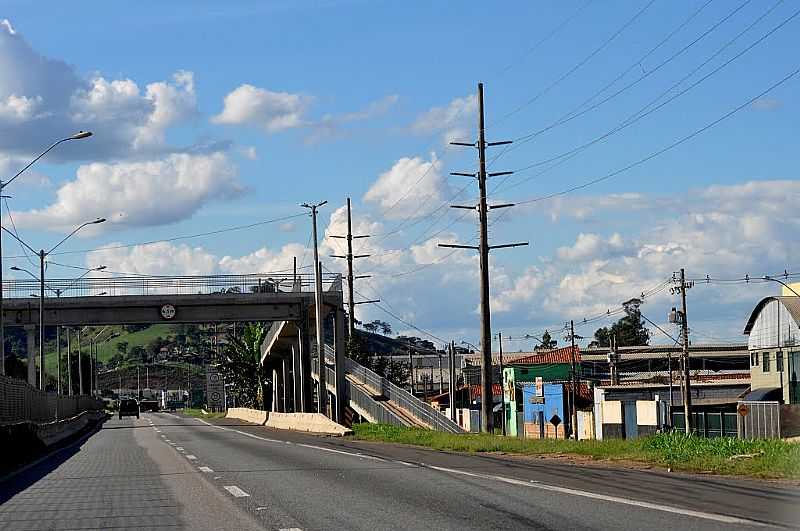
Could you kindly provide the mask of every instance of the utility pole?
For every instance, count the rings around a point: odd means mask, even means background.
[[[571,420],[573,436],[575,440],[578,440],[577,423],[576,393],[576,389],[579,382],[578,378],[575,351],[576,348],[575,343],[574,321],[570,320],[571,359]]]
[[[449,346],[449,392],[450,414],[451,419],[453,422],[457,422],[456,409],[456,392],[457,394],[456,386],[455,355],[455,346],[452,340]]]
[[[45,285],[44,274],[45,258],[46,254],[44,250],[40,250],[39,256],[40,258],[40,293],[39,316],[39,361],[40,365],[39,370],[39,387],[42,391],[46,391],[45,371],[44,342],[45,335],[44,332],[44,290]]]
[[[501,393],[501,405],[502,419],[501,423],[502,427],[502,435],[506,437],[506,413],[504,379],[504,374],[503,354],[502,343],[502,333],[498,331],[499,357],[500,371]]]
[[[61,348],[60,333],[61,327],[57,325],[56,333],[57,346],[57,394],[60,395],[62,394],[62,382],[61,367],[62,363]]]
[[[686,291],[692,286],[686,282],[684,268],[681,268],[679,281],[682,307],[681,326],[683,354],[683,375],[684,383],[683,390],[684,394],[683,398],[684,406],[685,430],[687,434],[691,434],[693,430],[693,420],[691,416],[691,399],[690,376],[689,341],[688,335],[689,331],[688,326],[687,314]]]
[[[300,205],[311,210],[312,219],[313,253],[315,277],[315,326],[316,332],[317,352],[319,363],[319,378],[318,411],[327,417],[327,402],[326,369],[324,347],[324,324],[322,316],[322,289],[321,268],[318,253],[317,222],[317,209],[328,202],[323,200],[320,204],[309,204],[305,203]]]
[[[332,238],[343,239],[347,240],[347,255],[330,255],[334,258],[346,259],[348,268],[347,272],[348,294],[348,337],[352,338],[354,334],[355,318],[355,305],[379,302],[381,300],[372,300],[368,301],[354,302],[354,279],[368,278],[372,275],[362,275],[354,276],[353,269],[353,259],[364,258],[371,256],[368,254],[363,254],[353,255],[352,240],[371,237],[368,235],[358,235],[354,236],[352,233],[351,200],[348,196],[347,201],[347,236],[331,235]]]
[[[414,382],[414,375],[413,356],[413,352],[411,347],[407,347],[408,349],[409,362],[410,376],[410,391],[413,396],[414,392],[415,387]]]
[[[489,276],[489,249],[514,247],[528,245],[527,242],[490,246],[488,242],[488,210],[493,209],[512,207],[514,203],[487,205],[486,178],[514,173],[509,171],[486,173],[486,147],[508,144],[512,141],[485,142],[485,128],[483,83],[478,83],[478,89],[478,141],[473,144],[453,141],[449,144],[478,148],[479,170],[477,175],[473,173],[451,172],[451,175],[477,177],[480,194],[479,204],[476,206],[450,205],[454,208],[469,209],[477,209],[479,220],[479,246],[448,244],[438,244],[441,247],[479,250],[480,278],[481,340],[482,362],[482,401],[481,428],[483,432],[493,433],[492,361],[491,348],[492,339],[490,319]]]

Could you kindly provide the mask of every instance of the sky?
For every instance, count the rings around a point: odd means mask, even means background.
[[[550,330],[561,343],[563,323],[573,319],[585,345],[597,327],[612,323],[622,302],[645,293],[642,313],[674,337],[666,313],[678,303],[668,280],[682,267],[689,278],[731,279],[800,272],[798,150],[800,17],[794,2],[652,1],[507,2],[502,5],[342,0],[329,1],[72,3],[5,0],[0,19],[0,173],[5,181],[54,141],[84,129],[94,136],[61,144],[7,188],[2,220],[35,248],[49,248],[82,222],[103,216],[108,222],[81,230],[50,262],[134,274],[220,274],[272,272],[310,263],[310,220],[299,203],[329,201],[319,212],[320,254],[326,270],[344,272],[342,241],[328,236],[346,233],[345,200],[352,198],[354,233],[372,235],[356,243],[358,273],[373,275],[356,283],[357,299],[381,299],[380,304],[358,306],[359,320],[385,319],[398,332],[444,341],[478,341],[478,262],[474,252],[440,249],[439,243],[475,244],[476,212],[448,208],[448,204],[475,205],[477,180],[448,173],[477,171],[477,150],[448,143],[476,141],[478,81],[484,83],[487,141],[513,140],[514,144],[488,148],[489,172],[516,172],[488,179],[489,204],[516,203],[514,207],[489,211],[491,243],[530,242],[524,247],[491,251],[492,330],[509,338],[506,350],[529,350],[536,342],[518,339]],[[687,293],[691,338],[696,343],[740,342],[747,317],[760,298],[779,292],[775,283],[698,283]],[[3,275],[12,278],[31,261],[11,238],[4,237]],[[50,263],[47,276],[70,278],[81,271]],[[250,228],[191,238],[178,237],[255,224]],[[674,341],[653,327],[653,342]]]

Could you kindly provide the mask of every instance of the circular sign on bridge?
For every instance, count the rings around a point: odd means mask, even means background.
[[[160,312],[161,316],[166,320],[170,320],[174,318],[176,313],[176,310],[174,306],[170,304],[166,304],[161,307]]]

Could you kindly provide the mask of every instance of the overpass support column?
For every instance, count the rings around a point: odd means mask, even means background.
[[[293,397],[293,412],[301,412],[305,411],[303,406],[304,402],[303,387],[303,370],[301,350],[298,335],[298,341],[292,343],[291,348],[292,361]]]
[[[288,376],[287,362],[287,358],[283,357],[281,361],[281,379],[282,383],[281,390],[281,411],[285,412],[289,412],[289,396],[291,396],[288,390],[291,384],[291,380]]]
[[[303,305],[302,318],[300,322],[299,339],[299,347],[301,358],[301,364],[302,372],[300,376],[300,381],[302,388],[302,395],[303,399],[302,406],[302,412],[316,412],[313,401],[312,387],[313,381],[311,375],[311,346],[310,333],[309,310],[308,305]]]
[[[30,325],[26,325],[24,328],[26,333],[27,345],[27,358],[28,362],[27,371],[27,378],[30,385],[37,387],[36,358],[36,326]]]
[[[345,318],[343,309],[340,307],[335,309],[334,318],[334,327],[335,369],[336,409],[335,414],[336,420],[339,424],[343,424],[345,420],[345,410],[348,400],[345,395],[346,391],[345,380],[345,358],[346,354],[345,329]]]
[[[281,408],[279,402],[279,398],[281,391],[280,389],[282,385],[279,379],[279,371],[275,368],[273,368],[272,373],[272,397],[271,412],[281,412]]]

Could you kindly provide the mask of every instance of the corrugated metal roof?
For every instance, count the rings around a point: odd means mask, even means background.
[[[749,335],[761,310],[771,301],[776,300],[780,302],[789,313],[799,327],[800,325],[800,297],[794,296],[770,296],[763,299],[755,306],[748,320],[743,332],[745,335]]]

